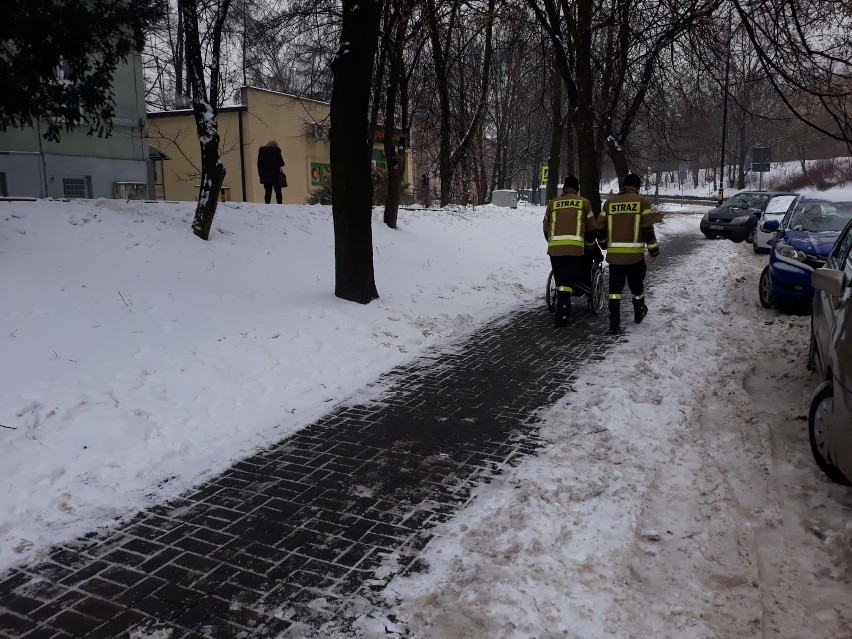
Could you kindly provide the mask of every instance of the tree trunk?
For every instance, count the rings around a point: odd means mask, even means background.
[[[610,137],[607,141],[607,154],[612,163],[620,185],[623,181],[624,177],[631,171],[622,147],[614,138]]]
[[[376,0],[342,0],[342,20],[339,49],[332,62],[333,82],[331,102],[330,153],[333,178],[332,203],[335,244],[335,295],[340,298],[365,304],[378,297],[374,274],[371,220],[372,216],[372,189],[369,135],[369,114],[370,92],[375,54],[379,32],[380,11]]]
[[[399,76],[395,74],[394,64],[392,61],[387,94],[384,128],[384,151],[387,167],[387,188],[384,211],[384,224],[393,229],[397,228],[397,224],[401,186],[401,167],[393,137],[395,121],[395,108],[397,88],[399,81]]]
[[[439,163],[440,195],[441,207],[449,204],[451,198],[452,176],[452,171],[450,141],[450,127],[451,113],[448,82],[440,37],[436,6],[434,0],[427,0],[427,13],[426,18],[429,30],[429,35],[435,71],[435,81],[438,92],[440,120],[439,127]]]
[[[216,119],[209,104],[193,100],[193,108],[197,130],[201,144],[201,166],[202,170],[200,187],[192,229],[194,234],[204,240],[208,240],[218,203],[221,186],[226,173],[225,169],[219,158],[219,137]]]
[[[482,205],[490,201],[490,192],[488,186],[487,172],[485,162],[485,156],[483,138],[481,134],[478,139],[478,150],[477,154],[478,172],[478,182],[479,198],[478,203]]]
[[[495,151],[494,163],[492,173],[490,184],[488,188],[489,200],[494,190],[498,188],[503,189],[503,171],[502,167],[503,159],[503,147],[500,143],[500,137],[498,133]]]
[[[194,117],[199,138],[202,170],[199,192],[192,228],[194,235],[208,241],[218,203],[221,185],[225,175],[225,169],[220,160],[218,125],[216,117],[218,100],[221,41],[222,30],[227,16],[230,0],[221,0],[214,22],[211,53],[209,96],[207,91],[202,49],[199,34],[199,23],[196,3],[192,0],[181,0],[179,4],[186,38],[185,51]]]
[[[546,189],[546,197],[548,201],[554,199],[559,192],[561,145],[563,134],[562,97],[562,85],[558,67],[555,63],[551,81],[552,94],[551,99],[551,111],[552,123],[550,153],[548,161],[548,177]]]
[[[738,163],[737,188],[741,190],[745,188],[745,172],[746,150],[746,135],[744,118],[742,118],[738,130],[738,150],[739,154]]]
[[[389,71],[385,111],[384,150],[387,163],[387,190],[384,213],[384,221],[387,226],[393,229],[397,228],[397,223],[405,157],[404,153],[405,145],[402,145],[402,162],[393,139],[398,92],[400,95],[400,103],[407,97],[403,86],[405,81],[404,62],[404,39],[408,24],[408,15],[405,10],[395,15],[395,24],[389,25],[386,20],[386,28],[393,25],[394,31],[393,40],[385,39],[389,64]],[[403,138],[405,134],[405,119],[403,115]],[[401,104],[403,114],[408,105]]]
[[[601,201],[599,192],[600,184],[598,156],[595,144],[594,119],[594,94],[593,75],[591,63],[592,57],[592,0],[579,0],[577,4],[577,46],[576,55],[577,101],[576,120],[577,128],[578,162],[580,173],[579,179],[582,194],[590,200],[595,216],[600,212]]]
[[[387,53],[387,35],[383,39],[385,46],[379,47],[379,62],[378,67],[375,71],[375,77],[371,79],[371,85],[373,88],[369,123],[371,135],[369,139],[369,149],[368,153],[372,166],[372,153],[375,142],[375,135],[372,133],[377,130],[379,114]],[[388,22],[391,18],[390,5],[392,0],[380,0],[382,3],[380,10],[380,24],[384,21],[384,28],[380,30],[380,37],[382,33],[387,34]]]
[[[565,148],[566,164],[565,171],[566,175],[570,174],[576,176],[574,141],[574,133],[573,122],[568,121],[566,126],[563,129],[565,136]]]
[[[178,12],[176,53],[175,60],[175,74],[174,101],[175,109],[182,109],[187,107],[187,101],[184,86],[184,51],[185,39],[183,23],[183,11]]]

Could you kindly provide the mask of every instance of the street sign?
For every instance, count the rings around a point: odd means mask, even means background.
[[[771,149],[770,147],[754,147],[752,151],[751,171],[761,173],[770,171]]]
[[[549,174],[549,166],[544,164],[541,168],[541,182],[545,184],[548,180]]]
[[[678,168],[678,180],[680,184],[684,183],[687,178],[688,164],[684,162],[680,162]]]

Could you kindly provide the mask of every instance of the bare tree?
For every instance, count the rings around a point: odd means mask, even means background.
[[[193,62],[188,55],[186,23],[181,0],[163,1],[166,11],[165,18],[148,34],[143,59],[148,80],[146,88],[146,101],[152,108],[163,110],[190,108],[192,91],[190,75]],[[235,93],[237,87],[242,84],[241,61],[243,57],[242,38],[243,15],[235,15],[230,9],[222,16],[221,10],[222,0],[195,0],[195,12],[198,19],[197,32],[202,65],[207,75],[214,64],[217,68],[217,75],[215,103],[220,104]],[[246,3],[254,0],[241,0],[240,9],[247,12]],[[210,78],[206,76],[207,85],[212,88]],[[265,3],[269,0],[258,0]]]
[[[659,67],[661,55],[700,21],[709,19],[722,0],[665,0],[661,2],[646,0],[620,0],[607,4],[591,0],[526,0],[553,43],[576,127],[581,188],[597,211],[600,203],[598,191],[600,155],[605,151],[614,165],[617,174],[623,177],[631,167],[625,152],[625,147]]]
[[[523,4],[505,4],[495,25],[494,64],[488,118],[486,124],[487,138],[491,144],[489,162],[492,168],[490,190],[516,187],[531,188],[539,183],[539,167],[545,157],[550,138],[550,105],[546,103],[546,97],[552,93],[550,83],[541,80],[548,76],[548,66],[544,59],[544,48],[539,27]]]
[[[852,19],[848,3],[837,0],[827,0],[817,3],[808,3],[797,0],[768,0],[762,3],[730,0],[730,5],[747,33],[766,76],[780,99],[794,116],[825,135],[848,144],[852,141],[852,86],[848,81],[852,68],[852,41],[849,36]],[[813,97],[820,108],[807,110],[802,107],[811,101],[802,96]],[[820,115],[826,115],[828,121],[820,121]]]
[[[475,137],[481,132],[487,105],[492,53],[492,39],[496,0],[488,0],[484,6],[481,2],[470,2],[425,0],[425,24],[429,37],[434,70],[434,80],[439,102],[439,127],[440,133],[438,162],[442,205],[450,203],[455,169],[460,165],[474,144]],[[456,92],[457,106],[453,109],[452,82],[464,83],[470,67],[480,70],[476,80],[477,97],[473,110],[463,122],[460,118],[461,112],[467,108],[468,92],[462,87]],[[462,64],[469,48],[476,45],[477,65]],[[460,131],[454,147],[454,128]],[[475,40],[482,35],[481,44]],[[460,31],[463,26],[468,28],[465,32]]]

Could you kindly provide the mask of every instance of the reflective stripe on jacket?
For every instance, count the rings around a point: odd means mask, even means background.
[[[578,195],[575,190],[569,188],[560,196],[548,203],[543,223],[544,233],[548,241],[548,255],[555,256],[583,256],[586,246],[594,246],[595,220],[589,200]]]
[[[597,222],[597,235],[599,243],[606,243],[607,262],[611,264],[624,265],[643,261],[646,245],[651,256],[656,255],[659,251],[653,227],[653,214],[650,201],[639,194],[635,187],[624,187],[619,194],[610,197],[603,206]]]

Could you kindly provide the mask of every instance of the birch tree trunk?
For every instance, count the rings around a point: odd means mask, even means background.
[[[211,7],[214,11],[209,93],[207,89],[202,49],[200,39],[197,0],[180,0],[179,4],[186,38],[185,52],[191,92],[192,105],[200,147],[201,161],[201,173],[199,193],[192,228],[194,234],[204,240],[208,240],[218,203],[221,186],[226,172],[219,155],[219,134],[216,116],[220,74],[220,56],[222,32],[231,0],[223,0]]]

